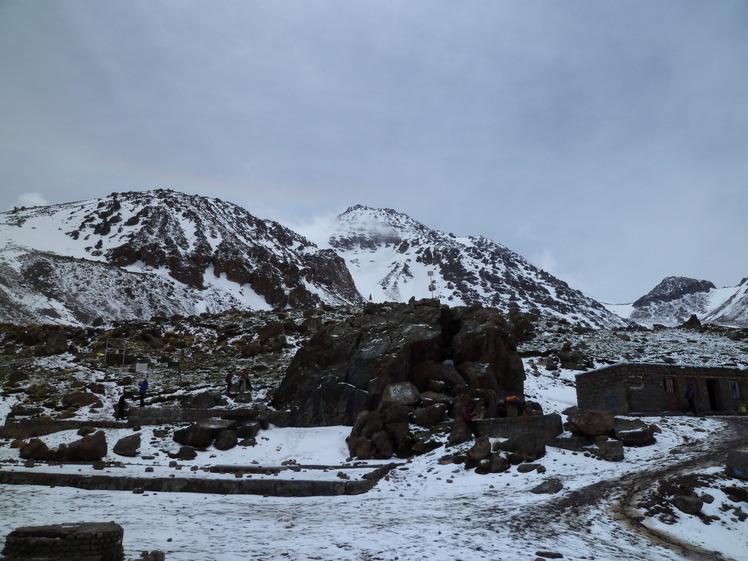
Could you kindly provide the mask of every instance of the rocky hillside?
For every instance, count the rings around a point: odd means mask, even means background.
[[[6,242],[0,250],[0,270],[3,274],[0,289],[0,318],[6,321],[89,324],[101,317],[108,321],[127,319],[237,309],[299,308],[324,304],[363,303],[343,260],[330,250],[321,250],[303,237],[275,222],[258,219],[240,207],[219,200],[163,190],[147,192],[113,194],[103,199],[0,213],[0,237]]]
[[[630,306],[617,307],[611,308],[621,315],[644,325],[651,326],[655,324],[674,326],[682,324],[694,314],[703,323],[710,323],[727,326],[742,327],[748,326],[748,279],[743,279],[737,287],[717,288],[712,282],[684,277],[667,277],[650,292],[636,301]]]
[[[390,209],[376,209],[358,205],[350,208],[334,220],[329,237],[329,245],[345,259],[357,286],[363,295],[377,301],[397,301],[433,297],[451,306],[480,304],[507,313],[514,311],[528,312],[540,317],[558,319],[593,327],[622,327],[627,323],[596,301],[571,288],[564,282],[530,264],[521,256],[502,245],[483,237],[459,237],[431,229],[405,215]]]

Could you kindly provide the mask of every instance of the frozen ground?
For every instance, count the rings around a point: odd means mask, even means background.
[[[79,521],[116,521],[124,527],[127,558],[136,558],[141,550],[165,550],[168,561],[291,559],[345,560],[497,560],[536,559],[536,552],[558,552],[566,559],[639,560],[646,549],[648,559],[673,560],[690,558],[660,544],[653,545],[644,531],[630,527],[614,504],[623,491],[616,488],[580,501],[596,486],[644,477],[651,471],[708,453],[711,444],[724,432],[725,420],[676,417],[645,420],[658,423],[662,431],[655,446],[627,450],[624,462],[608,463],[584,455],[551,448],[540,462],[547,472],[518,473],[515,468],[506,473],[481,476],[454,464],[439,465],[444,449],[403,463],[366,495],[337,497],[279,498],[256,496],[90,491],[61,487],[1,486],[0,535],[20,526]],[[108,459],[123,462],[123,467],[104,470],[115,475],[129,473],[144,476],[147,466],[154,468],[152,475],[235,477],[231,474],[211,474],[199,468],[217,464],[278,466],[285,462],[338,466],[348,463],[344,439],[349,430],[346,426],[311,429],[275,428],[260,433],[258,445],[225,452],[214,450],[200,453],[197,459],[171,468],[161,439],[152,437],[153,427],[143,429],[143,455],[158,454],[153,460],[129,459],[110,454]],[[748,560],[748,522],[731,520],[729,514],[707,526],[695,517],[682,515],[676,524],[665,525],[653,519],[647,523],[681,539],[735,560]],[[101,474],[86,466],[24,468],[16,461],[18,452],[7,445],[0,447],[1,469],[72,470]],[[549,478],[558,478],[566,487],[556,495],[536,495],[529,490]],[[333,478],[338,469],[291,471],[268,477]],[[74,432],[68,431],[43,438],[52,446],[79,438]],[[110,444],[132,430],[108,430]],[[720,504],[730,501],[719,496],[712,509],[718,514]],[[748,489],[748,482],[734,481]]]
[[[748,512],[748,503],[735,503],[716,486],[698,490],[715,496],[714,502],[704,507],[711,521],[675,512],[666,517],[653,515],[638,523],[630,518],[619,503],[634,486],[642,492],[657,487],[657,477],[676,477],[680,465],[690,473],[721,474],[721,460],[713,454],[722,439],[735,437],[730,418],[669,417],[644,419],[661,427],[657,444],[643,448],[627,448],[624,462],[606,463],[586,455],[548,447],[546,456],[539,461],[546,473],[519,473],[515,467],[502,474],[478,475],[455,464],[440,465],[439,460],[449,452],[444,448],[402,463],[365,495],[333,497],[281,498],[246,495],[214,495],[178,493],[91,491],[60,487],[0,485],[0,537],[19,526],[80,521],[115,521],[125,528],[124,542],[127,559],[137,558],[142,550],[164,550],[167,561],[221,561],[293,559],[377,561],[456,560],[534,560],[542,553],[561,553],[564,559],[672,561],[690,559],[748,561],[748,521],[736,515],[736,507]],[[200,452],[197,459],[171,467],[167,452],[176,448],[171,438],[153,436],[154,427],[143,427],[140,458],[131,459],[109,454],[108,460],[120,462],[121,467],[108,467],[103,473],[147,476],[236,477],[232,474],[212,474],[205,470],[212,465],[257,465],[271,467],[286,463],[330,465],[329,471],[305,469],[250,477],[338,478],[339,466],[349,464],[345,442],[349,427],[330,427],[311,429],[274,428],[260,433],[257,446]],[[696,335],[671,331],[664,334],[634,333],[628,341],[618,337],[594,343],[596,363],[625,360],[627,352],[647,361],[674,354],[680,363],[710,363],[725,359],[743,367],[748,364],[744,344],[709,335],[701,346],[694,343]],[[546,371],[532,358],[525,358],[526,394],[543,405],[546,412],[559,412],[576,403],[573,370]],[[0,442],[0,470],[72,470],[101,475],[88,466],[23,466],[8,440]],[[575,347],[582,344],[572,332],[528,343],[542,349],[571,340]],[[535,494],[530,490],[548,479],[559,479],[565,487],[555,495]],[[73,431],[42,437],[51,447],[80,438]],[[133,432],[129,429],[106,430],[110,449],[118,438]],[[5,418],[16,397],[0,397],[0,418]],[[748,490],[748,482],[732,479],[729,484]],[[647,526],[670,537],[650,534]],[[671,541],[684,541],[684,547],[672,547]],[[361,475],[353,470],[346,472],[352,479]],[[631,514],[644,517],[643,509]]]

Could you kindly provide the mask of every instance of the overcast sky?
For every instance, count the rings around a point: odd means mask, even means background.
[[[0,0],[0,209],[94,198],[120,191],[166,188],[221,198],[239,204],[253,214],[293,226],[361,204],[397,209],[430,227],[459,235],[483,235],[503,244],[594,298],[615,303],[629,302],[645,294],[667,275],[683,275],[731,287],[748,275],[748,5],[745,1],[633,0],[488,0],[484,1],[350,0],[124,0]]]

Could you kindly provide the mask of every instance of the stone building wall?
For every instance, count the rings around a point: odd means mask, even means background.
[[[124,552],[122,544],[124,531],[120,525],[112,522],[96,523],[76,523],[22,527],[12,531],[8,534],[3,552],[4,558],[10,561],[53,561],[73,560],[78,561],[120,561],[124,559]]]
[[[632,363],[614,365],[596,370],[582,373],[576,376],[577,401],[580,408],[607,410],[617,414],[636,413],[659,413],[667,411],[684,411],[689,407],[685,397],[686,386],[693,385],[695,392],[695,403],[697,412],[736,412],[741,404],[748,404],[748,371],[735,368],[690,366],[661,364]]]

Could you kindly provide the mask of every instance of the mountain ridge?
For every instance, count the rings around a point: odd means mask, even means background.
[[[390,209],[378,209],[357,205],[338,216],[333,224],[328,242],[346,261],[357,286],[365,285],[377,294],[376,300],[388,299],[397,301],[434,296],[451,305],[481,305],[498,308],[504,312],[521,311],[539,316],[599,327],[624,327],[626,323],[592,299],[569,287],[566,283],[539,269],[505,246],[482,236],[459,237],[426,227],[406,215]],[[374,224],[375,233],[366,228]]]
[[[95,320],[145,319],[151,316],[186,315],[234,309],[260,310],[329,305],[361,305],[367,301],[403,301],[433,297],[449,305],[479,305],[597,328],[627,328],[635,323],[675,325],[693,312],[705,321],[748,326],[748,281],[733,290],[717,289],[710,282],[671,276],[626,309],[604,305],[533,265],[506,246],[482,236],[460,236],[435,230],[394,209],[353,205],[331,222],[320,245],[275,221],[257,218],[241,207],[218,199],[163,189],[149,191],[113,193],[106,197],[55,205],[16,209],[0,214],[0,320],[11,322],[58,322],[88,324]]]

